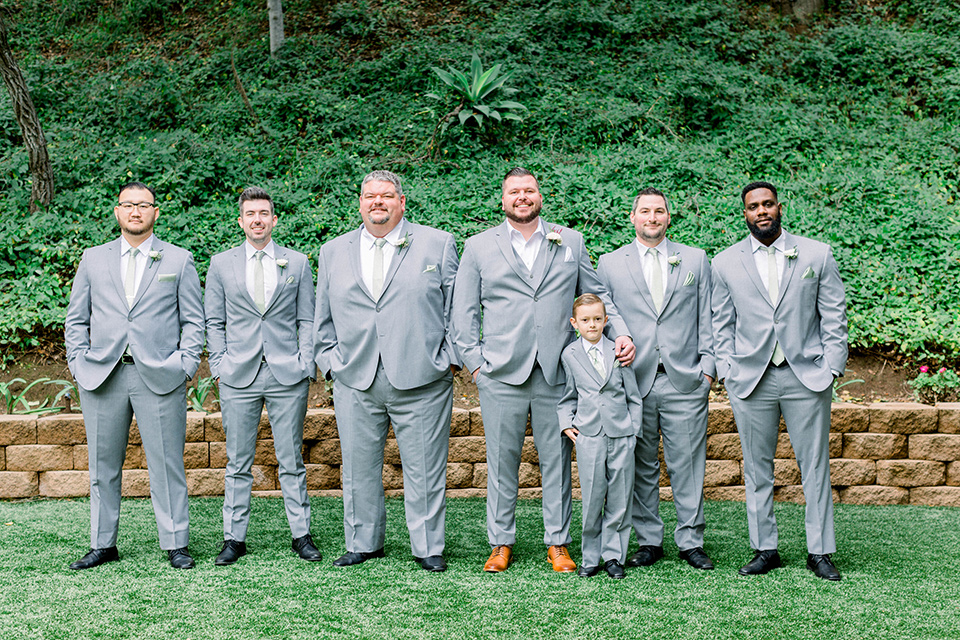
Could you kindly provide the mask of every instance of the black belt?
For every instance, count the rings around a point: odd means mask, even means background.
[[[133,355],[126,354],[126,353],[121,356],[120,361],[121,364],[134,364],[134,360],[132,356]]]

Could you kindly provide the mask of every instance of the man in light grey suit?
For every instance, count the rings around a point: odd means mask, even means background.
[[[313,318],[315,303],[312,277],[306,255],[274,244],[271,233],[278,220],[270,194],[257,187],[249,187],[240,194],[238,222],[247,238],[243,245],[213,256],[207,278],[205,296],[207,339],[211,374],[219,380],[227,458],[223,512],[224,542],[215,565],[231,565],[247,552],[245,541],[249,522],[253,464],[259,421],[265,405],[268,413],[278,465],[278,475],[295,552],[304,560],[318,561],[322,558],[310,535],[310,504],[306,486],[306,472],[301,453],[309,382],[314,377],[313,342]]]
[[[637,344],[637,360],[633,367],[643,399],[643,430],[636,447],[633,525],[641,548],[627,560],[629,566],[650,566],[663,557],[664,524],[659,514],[659,442],[662,433],[664,456],[670,476],[677,519],[674,536],[681,558],[697,569],[714,569],[713,563],[703,550],[705,522],[703,488],[704,483],[709,390],[716,372],[710,301],[710,266],[705,251],[668,240],[665,236],[671,221],[666,195],[655,188],[642,189],[634,200],[630,218],[636,230],[636,241],[599,259],[598,274],[609,291]]]
[[[346,553],[332,563],[336,566],[348,566],[384,556],[385,512],[382,473],[386,436],[391,422],[401,456],[406,519],[414,558],[425,571],[444,571],[446,468],[452,407],[452,374],[460,365],[450,335],[450,310],[458,259],[453,235],[405,220],[405,201],[399,177],[388,171],[373,171],[363,179],[359,201],[362,227],[325,243],[320,250],[315,323],[315,359],[321,373],[334,381],[333,396],[341,447]]]
[[[714,257],[712,301],[718,375],[725,382],[742,444],[749,534],[755,557],[738,571],[743,575],[763,574],[782,565],[777,549],[778,535],[773,506],[774,458],[781,415],[784,419],[801,473],[806,507],[807,567],[822,579],[841,580],[829,554],[836,552],[828,443],[833,380],[844,372],[848,352],[845,295],[836,262],[828,245],[781,230],[782,207],[773,184],[755,181],[740,192],[750,236]]]
[[[520,455],[529,415],[539,460],[543,491],[544,542],[548,547],[548,558],[557,572],[571,572],[577,569],[567,550],[571,515],[571,443],[560,434],[556,408],[565,384],[559,357],[564,347],[575,338],[568,319],[573,299],[583,292],[597,293],[604,301],[616,341],[617,356],[625,364],[631,363],[635,349],[626,328],[592,266],[581,233],[556,225],[549,225],[539,217],[543,201],[536,178],[526,169],[516,168],[507,173],[502,186],[502,207],[507,218],[502,224],[467,239],[454,293],[454,336],[462,358],[478,385],[487,451],[487,538],[493,548],[483,570],[500,573],[509,565],[516,536],[515,506],[518,494]]]
[[[65,341],[69,368],[78,382],[88,443],[91,519],[91,549],[84,557],[70,565],[70,569],[86,569],[119,559],[117,548],[122,473],[132,416],[136,416],[149,471],[151,497],[158,528],[159,542],[173,568],[190,568],[195,565],[187,549],[189,534],[188,498],[183,456],[186,430],[185,384],[198,368],[203,339],[203,314],[199,281],[190,252],[158,240],[152,233],[158,214],[155,191],[144,184],[134,181],[122,187],[114,213],[121,230],[121,238],[84,251],[73,285],[65,322]]]

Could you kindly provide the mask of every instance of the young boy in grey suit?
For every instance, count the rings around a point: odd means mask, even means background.
[[[598,574],[604,558],[603,568],[611,578],[622,580],[630,534],[635,445],[642,423],[642,402],[634,373],[624,374],[614,355],[615,344],[602,335],[607,319],[604,303],[597,295],[586,293],[575,300],[570,321],[582,338],[567,345],[561,357],[566,378],[565,389],[558,406],[560,429],[575,443],[582,498],[582,558],[578,573],[582,578]]]

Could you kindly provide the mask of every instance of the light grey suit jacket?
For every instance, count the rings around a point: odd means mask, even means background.
[[[602,380],[578,340],[567,345],[562,354],[562,363],[566,377],[564,391],[558,406],[558,414],[561,432],[571,427],[588,436],[604,435],[610,437],[640,436],[642,420],[642,402],[634,372],[616,362],[614,354],[615,344],[607,338],[602,338],[601,343],[607,373]]]
[[[313,357],[313,321],[315,302],[312,275],[306,255],[277,245],[275,256],[278,262],[287,260],[286,266],[277,265],[277,287],[263,314],[259,312],[246,287],[246,248],[242,245],[213,256],[207,276],[205,298],[207,341],[211,374],[230,386],[244,388],[254,381],[264,356],[276,380],[285,385],[293,385],[306,378],[314,378],[316,369]]]
[[[637,349],[633,365],[641,395],[645,397],[650,391],[656,376],[659,355],[671,384],[682,393],[691,393],[700,386],[704,374],[716,378],[710,296],[711,292],[710,264],[703,250],[666,240],[667,256],[677,256],[680,260],[679,265],[669,267],[666,274],[667,284],[660,314],[656,309],[641,266],[641,256],[635,241],[600,258],[597,271],[629,329]]]
[[[560,246],[544,239],[531,275],[514,252],[505,222],[474,236],[466,241],[455,290],[453,318],[454,338],[465,365],[471,372],[478,369],[485,375],[507,384],[520,385],[531,375],[535,362],[539,362],[547,384],[558,385],[565,382],[559,359],[563,348],[575,338],[570,320],[574,298],[581,293],[594,293],[603,298],[613,336],[631,335],[592,266],[580,232],[544,222],[548,231],[558,232],[562,238]]]
[[[834,380],[833,371],[843,373],[848,355],[845,295],[836,262],[829,245],[783,231],[787,249],[796,248],[797,258],[786,259],[780,285],[778,302],[772,304],[755,265],[749,237],[718,254],[712,262],[713,280],[712,300],[718,374],[731,392],[743,399],[752,393],[770,362],[775,343],[779,341],[788,365],[803,385],[815,393],[827,389]]]
[[[85,250],[75,277],[65,321],[65,340],[69,368],[81,387],[89,391],[97,390],[115,368],[128,344],[138,372],[148,388],[159,396],[170,393],[194,375],[199,365],[204,321],[200,286],[192,256],[188,251],[154,238],[153,250],[159,252],[160,259],[149,258],[140,282],[132,308],[128,308],[120,272],[121,241],[117,240]]]
[[[461,366],[450,335],[450,314],[458,262],[455,241],[450,233],[405,221],[404,231],[407,245],[397,250],[391,262],[379,300],[375,300],[362,279],[360,258],[360,229],[342,235],[324,244],[320,250],[316,300],[314,360],[324,376],[334,378],[354,389],[365,390],[373,384],[380,357],[389,382],[397,389],[410,390],[438,380],[449,372],[450,366]]]

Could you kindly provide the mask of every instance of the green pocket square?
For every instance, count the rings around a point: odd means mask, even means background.
[[[689,286],[695,283],[695,276],[693,272],[688,272],[682,285],[683,286]]]
[[[176,282],[176,275],[174,272],[169,274],[158,274],[158,281],[163,282]]]
[[[803,273],[801,277],[801,279],[806,279],[813,278],[817,277],[812,267],[807,267],[807,268]]]
[[[437,266],[433,264],[429,265],[427,265],[423,272],[423,273],[436,272],[437,270]]]
[[[289,276],[286,281],[287,284],[292,284],[295,280],[294,276]]]

